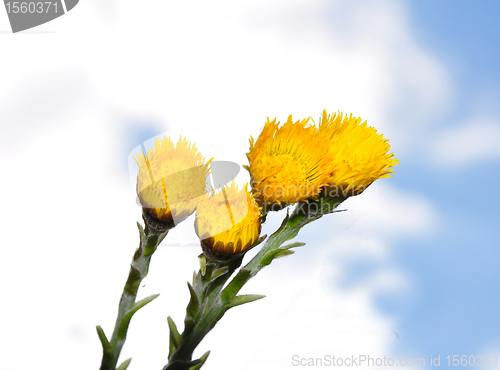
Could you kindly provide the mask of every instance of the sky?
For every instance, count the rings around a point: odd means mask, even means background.
[[[108,335],[112,332],[119,298],[138,239],[135,223],[140,220],[140,207],[136,205],[130,155],[137,146],[156,136],[188,137],[205,157],[245,164],[249,136],[257,137],[267,117],[284,121],[291,113],[294,118],[317,117],[322,110],[346,112],[361,117],[390,140],[391,149],[401,162],[391,179],[380,179],[364,192],[341,205],[347,211],[322,218],[301,231],[295,240],[307,243],[293,255],[276,261],[246,285],[242,293],[266,294],[266,299],[230,310],[194,353],[212,352],[204,369],[295,369],[293,359],[336,355],[426,359],[418,368],[430,368],[430,357],[439,357],[444,368],[449,355],[500,356],[499,284],[499,195],[495,190],[500,170],[500,46],[499,3],[495,1],[407,0],[220,1],[203,2],[84,0],[65,16],[31,30],[11,35],[6,13],[0,12],[0,37],[3,56],[0,71],[0,159],[4,169],[0,189],[4,195],[1,210],[3,295],[0,316],[0,370],[99,368],[101,353],[94,326],[101,325]],[[121,359],[133,358],[129,369],[162,368],[166,361],[168,342],[167,315],[181,325],[188,298],[186,282],[197,267],[198,244],[190,218],[174,229],[153,256],[150,273],[140,290],[140,298],[160,292],[160,297],[135,315]],[[272,234],[284,216],[284,211],[269,215],[262,233]],[[235,179],[240,185],[250,180],[243,168]]]

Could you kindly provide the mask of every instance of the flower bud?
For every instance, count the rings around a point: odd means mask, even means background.
[[[137,180],[137,193],[144,210],[145,218],[157,226],[165,225],[166,228],[171,228],[186,218],[194,212],[201,196],[205,195],[205,188],[210,165],[204,163],[204,157],[197,151],[196,147],[185,139],[180,138],[175,146],[169,138],[165,137],[161,140],[155,139],[155,146],[149,149],[147,156],[144,152],[135,159],[139,169]]]
[[[209,258],[217,260],[229,260],[240,256],[258,243],[261,229],[261,212],[253,196],[247,189],[246,183],[240,191],[233,181],[231,185],[227,185],[218,192],[205,196],[198,205],[195,222],[195,230],[201,242],[205,255]]]

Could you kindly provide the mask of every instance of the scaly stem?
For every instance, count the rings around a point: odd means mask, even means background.
[[[248,295],[236,296],[243,286],[264,267],[268,265],[276,258],[292,254],[291,248],[304,245],[304,243],[293,243],[283,246],[285,242],[294,238],[303,226],[321,217],[327,213],[331,213],[340,202],[335,200],[333,205],[325,200],[321,200],[316,203],[299,203],[290,217],[286,217],[281,226],[267,241],[261,249],[247,265],[240,269],[233,279],[222,289],[226,282],[241,263],[242,257],[229,262],[208,261],[202,254],[200,258],[202,267],[193,280],[193,285],[188,284],[190,290],[191,298],[186,310],[185,327],[183,334],[179,335],[173,322],[169,317],[169,324],[171,331],[171,344],[168,364],[162,370],[198,370],[203,364],[208,356],[208,352],[199,360],[192,361],[192,353],[198,345],[222,317],[228,309],[263,298],[263,295]],[[311,204],[316,204],[316,212],[311,212]]]
[[[171,350],[169,354],[169,363],[163,368],[168,370],[177,369],[189,369],[197,364],[201,367],[208,354],[207,352],[202,360],[191,361],[193,351],[220,318],[213,317],[213,315],[223,311],[219,298],[221,289],[233,273],[241,264],[242,256],[236,259],[228,262],[206,261],[203,255],[201,255],[202,263],[202,268],[193,278],[193,285],[188,284],[190,290],[191,298],[186,311],[185,326],[184,332],[179,336],[177,345],[171,346]]]
[[[148,216],[144,213],[145,227],[143,231],[141,224],[137,223],[140,234],[140,243],[139,248],[135,251],[133,259],[131,263],[128,277],[119,303],[117,320],[110,340],[107,339],[101,327],[97,327],[98,334],[103,347],[103,356],[100,370],[116,370],[118,359],[122,348],[125,342],[130,321],[135,312],[159,296],[157,295],[152,295],[136,303],[137,292],[142,281],[147,275],[151,258],[156,249],[168,232],[168,228],[148,223]],[[119,370],[125,370],[130,362],[130,359],[124,362],[119,368]]]

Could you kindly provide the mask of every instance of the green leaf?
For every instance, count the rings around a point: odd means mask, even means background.
[[[142,226],[139,222],[137,222],[137,226],[139,230],[140,236],[140,240],[142,241],[144,237],[144,230]]]
[[[187,307],[186,312],[188,317],[195,318],[197,314],[199,306],[199,299],[194,289],[191,284],[188,283],[188,287],[190,292],[191,297]]]
[[[341,196],[332,196],[328,195],[326,189],[320,195],[317,204],[319,205],[319,209],[318,213],[325,215],[331,213],[338,212],[337,208],[341,203],[347,199],[345,195]]]
[[[276,249],[268,252],[263,256],[260,262],[260,266],[261,268],[270,264],[276,255],[277,254],[280,252],[280,249]]]
[[[308,224],[321,218],[322,216],[323,218],[323,214],[321,214],[310,218],[307,222],[304,223],[304,225],[302,225],[302,227]]]
[[[293,252],[287,253],[289,249],[297,247],[303,246],[306,244],[299,242],[295,242],[270,251],[265,254],[260,263],[261,268],[270,264],[274,259],[286,256],[287,255],[293,254]]]
[[[202,315],[204,315],[208,312],[210,305],[208,303],[208,297],[205,297],[204,301],[203,302],[203,308]]]
[[[202,276],[205,276],[206,272],[206,258],[204,254],[203,253],[198,256],[200,264],[200,268]]]
[[[300,230],[300,228],[295,229],[297,230],[293,230],[293,231],[290,235],[286,240],[287,241],[294,239],[298,234]]]
[[[146,305],[155,299],[160,295],[156,294],[145,298],[140,301],[135,303],[134,305],[123,317],[117,332],[117,340],[125,340],[126,338],[128,327],[130,323],[132,317],[138,310]]]
[[[290,250],[277,250],[279,251],[278,253],[274,255],[273,259],[275,259],[283,257],[294,254],[294,251]]]
[[[288,219],[287,226],[293,229],[300,225],[300,223],[304,220],[306,216],[301,214],[294,214]],[[299,207],[300,205],[296,206]]]
[[[113,350],[102,328],[98,325],[96,328],[97,332],[103,348],[103,353],[106,355],[111,355],[112,357],[113,351]]]
[[[116,370],[126,370],[128,367],[132,359],[130,358],[126,360],[118,367],[118,369]]]
[[[129,296],[135,297],[139,288],[139,285],[142,279],[141,273],[135,266],[131,265],[130,264],[130,268],[129,275],[126,282],[124,289],[124,293]]]
[[[173,353],[179,346],[181,342],[181,338],[175,323],[171,317],[170,316],[166,318],[168,319],[167,320],[170,331],[170,340],[169,353],[168,358],[170,358]]]
[[[229,271],[229,267],[227,266],[223,266],[223,267],[216,270],[212,273],[211,280],[209,281],[212,281],[221,276],[225,274]]]
[[[224,302],[230,302],[236,295],[246,282],[250,279],[250,275],[251,271],[246,269],[242,268],[229,284],[224,289],[221,294],[221,300]]]
[[[173,362],[166,365],[163,369],[164,370],[181,370],[190,369],[198,364],[202,361],[199,359],[192,361],[177,360]]]
[[[151,235],[149,235],[146,241],[144,248],[144,256],[147,257],[152,255],[156,250],[159,244],[159,235],[155,234]]]
[[[170,230],[168,230],[160,234],[158,238],[157,245],[161,244],[161,243],[167,235]]]
[[[281,247],[279,249],[283,250],[287,250],[293,248],[300,247],[306,245],[306,243],[299,242],[295,242]]]
[[[189,333],[193,328],[194,326],[194,319],[190,317],[186,317],[184,321],[184,330],[183,334]]]
[[[206,264],[205,269],[205,274],[203,275],[201,275],[201,281],[204,283],[206,283],[210,281],[211,280],[212,272],[214,269],[215,265],[214,265],[210,262]],[[200,269],[201,271],[201,268]]]
[[[199,360],[200,360],[200,363],[190,368],[190,370],[199,370],[203,365],[206,361],[209,356],[210,352],[211,351],[207,351]]]
[[[143,251],[141,244],[135,252],[133,257],[133,261],[137,261],[142,255]]]
[[[227,305],[227,309],[229,309],[243,304],[248,303],[265,298],[265,295],[254,295],[248,294],[250,295],[243,295],[237,296],[231,300],[231,302]]]
[[[287,214],[279,228],[272,234],[274,235],[280,233],[286,226],[288,222],[290,217],[288,213],[288,208],[287,210]]]

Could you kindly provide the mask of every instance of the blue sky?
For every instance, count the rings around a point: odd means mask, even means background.
[[[498,42],[498,36],[500,29],[497,17],[500,11],[500,5],[497,1],[489,0],[479,2],[471,1],[459,1],[445,0],[437,2],[426,0],[421,1],[405,1],[405,5],[409,8],[410,23],[414,28],[421,43],[427,48],[444,60],[450,67],[460,87],[459,104],[463,109],[457,109],[456,114],[463,114],[466,108],[486,91],[493,93],[498,100],[498,85],[500,81],[500,72],[498,68],[500,61],[500,46]]]
[[[399,240],[388,263],[398,265],[411,275],[417,289],[410,297],[389,295],[375,297],[380,309],[387,314],[397,317],[404,330],[405,341],[399,341],[394,347],[402,353],[419,353],[423,355],[479,354],[494,343],[500,343],[500,322],[497,317],[500,304],[500,271],[498,264],[500,257],[500,231],[495,225],[500,224],[500,195],[496,190],[500,177],[498,158],[487,158],[458,168],[434,167],[417,155],[407,157],[397,169],[393,181],[399,187],[421,192],[438,207],[442,217],[439,230],[429,237]],[[436,128],[452,127],[466,115],[475,114],[478,104],[499,117],[500,77],[500,25],[498,21],[500,3],[496,1],[424,1],[404,1],[408,9],[409,22],[422,46],[444,61],[456,85],[456,101],[453,108],[444,117],[440,117]]]

